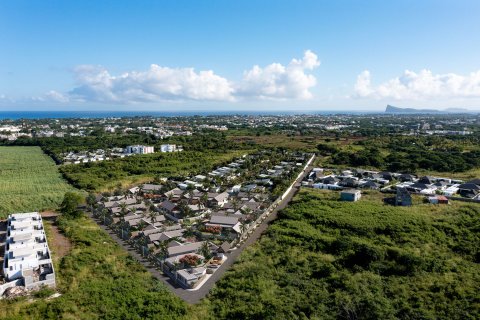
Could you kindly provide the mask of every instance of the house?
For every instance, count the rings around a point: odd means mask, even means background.
[[[192,268],[179,270],[175,273],[177,273],[177,282],[183,286],[187,288],[192,288],[199,279],[206,274],[206,268],[202,267],[198,267],[196,268]]]
[[[409,192],[406,188],[397,188],[395,200],[395,205],[398,206],[411,206],[412,204],[412,198]]]
[[[156,192],[161,191],[162,187],[163,187],[162,185],[148,184],[144,184],[141,188],[143,193]]]
[[[447,198],[444,196],[430,196],[432,197],[428,197],[428,202],[432,204],[448,204],[449,202],[448,198]]]
[[[394,179],[393,174],[390,172],[380,172],[379,174],[382,178],[386,180],[391,181]]]
[[[163,211],[169,214],[173,214],[178,208],[177,209],[177,204],[172,202],[168,200],[166,200],[161,203],[160,204],[158,208]]]
[[[3,274],[7,282],[0,285],[0,297],[7,288],[18,286],[24,286],[27,290],[40,288],[43,286],[55,287],[56,286],[54,269],[50,251],[48,245],[43,226],[42,218],[38,212],[32,212],[30,213],[22,213],[12,214],[8,216],[3,267]]]
[[[239,216],[237,215],[232,215],[228,216],[222,215],[213,215],[210,219],[205,225],[206,226],[210,226],[219,227],[227,229],[231,229],[238,233],[242,233],[240,231],[240,227]]]
[[[193,253],[197,252],[201,247],[203,243],[204,242],[193,242],[195,243],[191,243],[180,245],[174,246],[167,249],[169,258],[170,257],[175,257],[181,255]]]
[[[360,190],[350,189],[349,190],[345,190],[341,192],[340,197],[341,200],[344,201],[358,201],[361,197],[361,192]]]
[[[458,186],[458,192],[461,196],[471,198],[475,197],[476,195],[480,193],[480,186],[477,184],[473,182],[468,182]]]
[[[366,181],[364,182],[359,184],[359,187],[367,189],[378,190],[380,186],[376,182],[372,181]]]
[[[217,257],[222,259],[223,260],[225,256],[224,255],[230,250],[231,246],[229,242],[225,241],[218,247],[216,251],[216,255]]]
[[[435,178],[428,176],[424,176],[420,178],[419,178],[418,182],[420,183],[427,184],[433,184],[436,180]]]
[[[428,185],[424,183],[418,182],[417,182],[405,187],[410,191],[416,193],[430,194],[434,194],[436,189],[436,187],[432,185]]]
[[[154,147],[152,146],[136,145],[132,145],[134,146],[127,146],[124,151],[125,154],[147,154],[154,153]]]
[[[162,144],[160,148],[160,150],[162,153],[169,152],[176,152],[177,150],[177,146],[174,144]]]
[[[208,193],[208,202],[210,206],[216,206],[221,207],[225,205],[228,201],[229,194],[226,192],[222,192],[224,193]]]
[[[404,182],[413,182],[415,181],[415,177],[413,175],[409,174],[401,174],[398,178],[399,181]]]
[[[320,181],[324,184],[331,185],[336,185],[340,180],[338,178],[331,176],[329,176],[324,178]]]
[[[346,178],[344,178],[341,182],[337,183],[341,186],[345,187],[354,188],[358,186],[358,178],[348,177]]]

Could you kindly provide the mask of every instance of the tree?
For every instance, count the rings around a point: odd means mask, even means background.
[[[96,198],[95,194],[91,193],[90,192],[86,198],[86,202],[90,207],[92,214],[93,212],[93,208],[95,205],[97,201],[96,202]]]
[[[60,211],[61,211],[63,215],[73,218],[77,218],[81,216],[82,215],[82,211],[78,209],[79,206],[82,202],[83,198],[80,194],[73,192],[66,192],[64,198],[60,206]]]
[[[204,241],[199,251],[201,255],[203,255],[207,260],[211,258],[211,251],[209,245],[207,241]]]

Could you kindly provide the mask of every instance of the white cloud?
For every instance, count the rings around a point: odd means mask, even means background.
[[[152,64],[147,71],[134,71],[117,76],[111,75],[105,68],[86,65],[74,69],[79,86],[73,89],[69,94],[78,99],[90,101],[127,103],[134,102],[149,102],[167,100],[217,100],[228,101],[233,99],[231,85],[228,80],[217,75],[212,70],[196,72],[193,68],[181,68],[175,69]]]
[[[368,70],[363,71],[358,77],[354,88],[355,92],[355,97],[360,98],[389,99],[406,100],[420,100],[433,99],[480,98],[480,70],[465,76],[459,75],[452,73],[435,75],[429,70],[424,69],[418,73],[407,70],[400,76],[389,80],[375,87],[371,83],[371,76]]]
[[[61,93],[54,90],[51,90],[45,94],[45,99],[49,101],[65,103],[70,101],[69,97],[66,95]]]
[[[309,89],[316,85],[316,78],[305,71],[312,70],[320,65],[316,54],[307,49],[302,59],[293,59],[286,67],[276,62],[263,68],[256,66],[245,72],[241,81],[236,83],[220,76],[210,70],[197,72],[192,68],[170,68],[152,64],[148,70],[128,72],[117,76],[112,74],[106,69],[100,66],[82,65],[74,69],[76,80],[78,85],[72,90],[68,94],[72,100],[89,101],[112,103],[126,103],[183,100],[214,101],[232,101],[240,99],[310,99],[312,95]]]
[[[313,75],[305,73],[308,70],[312,70],[320,65],[317,55],[308,49],[304,54],[304,56],[301,60],[293,59],[286,67],[278,63],[273,63],[263,68],[256,65],[250,70],[244,72],[243,78],[237,88],[237,95],[248,98],[275,99],[311,99],[313,94],[308,90],[316,85],[316,79]]]

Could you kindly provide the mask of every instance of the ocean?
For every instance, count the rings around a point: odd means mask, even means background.
[[[15,120],[20,119],[49,119],[72,118],[96,118],[119,117],[130,117],[141,116],[164,117],[191,116],[208,116],[249,115],[293,115],[298,114],[321,115],[348,114],[379,114],[383,112],[365,112],[343,111],[299,111],[295,112],[283,111],[196,111],[174,112],[137,111],[0,111],[0,120],[7,119]]]

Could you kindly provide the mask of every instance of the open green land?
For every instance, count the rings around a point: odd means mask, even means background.
[[[249,150],[232,150],[228,151],[207,151],[203,152],[197,151],[188,151],[172,153],[158,153],[143,155],[137,155],[125,158],[93,163],[89,163],[76,165],[64,165],[60,167],[60,170],[68,181],[78,188],[95,191],[101,191],[112,190],[119,184],[124,187],[128,185],[154,179],[156,177],[163,177],[182,176],[196,174],[204,174],[213,169],[214,166],[225,164],[234,158],[250,152]]]
[[[226,319],[478,319],[480,315],[480,294],[477,287],[480,282],[480,206],[457,202],[447,206],[435,206],[418,202],[411,208],[393,207],[382,203],[383,195],[375,191],[355,203],[339,202],[337,192],[312,190],[303,190],[273,224],[260,242],[243,252],[240,260],[215,287],[206,307],[214,319]]]
[[[60,217],[58,223],[59,227],[73,243],[73,248],[65,257],[55,260],[60,297],[51,300],[22,298],[0,301],[0,318],[35,319],[321,319],[478,319],[480,315],[480,295],[477,290],[480,279],[480,206],[461,202],[443,206],[435,206],[422,203],[421,198],[414,198],[415,206],[408,208],[393,207],[382,203],[383,195],[377,192],[368,193],[357,203],[339,202],[337,192],[313,190],[302,190],[291,205],[283,211],[259,242],[243,252],[239,260],[215,286],[212,293],[198,305],[189,306],[167,290],[151,276],[90,219],[82,218],[76,220]]]
[[[61,216],[57,222],[59,227],[73,243],[73,248],[67,255],[60,259],[54,259],[58,291],[63,295],[51,300],[34,297],[34,301],[24,297],[13,300],[0,300],[0,318],[5,319],[138,319],[179,319],[186,315],[189,309],[185,303],[167,290],[162,284],[154,280],[150,274],[137,262],[132,258],[89,218],[69,219]],[[48,241],[53,240],[50,232]]]
[[[51,158],[44,154],[39,147],[0,147],[0,218],[5,217],[8,213],[17,212],[39,211],[45,209],[56,208],[63,198],[65,192],[72,189],[61,176]]]

